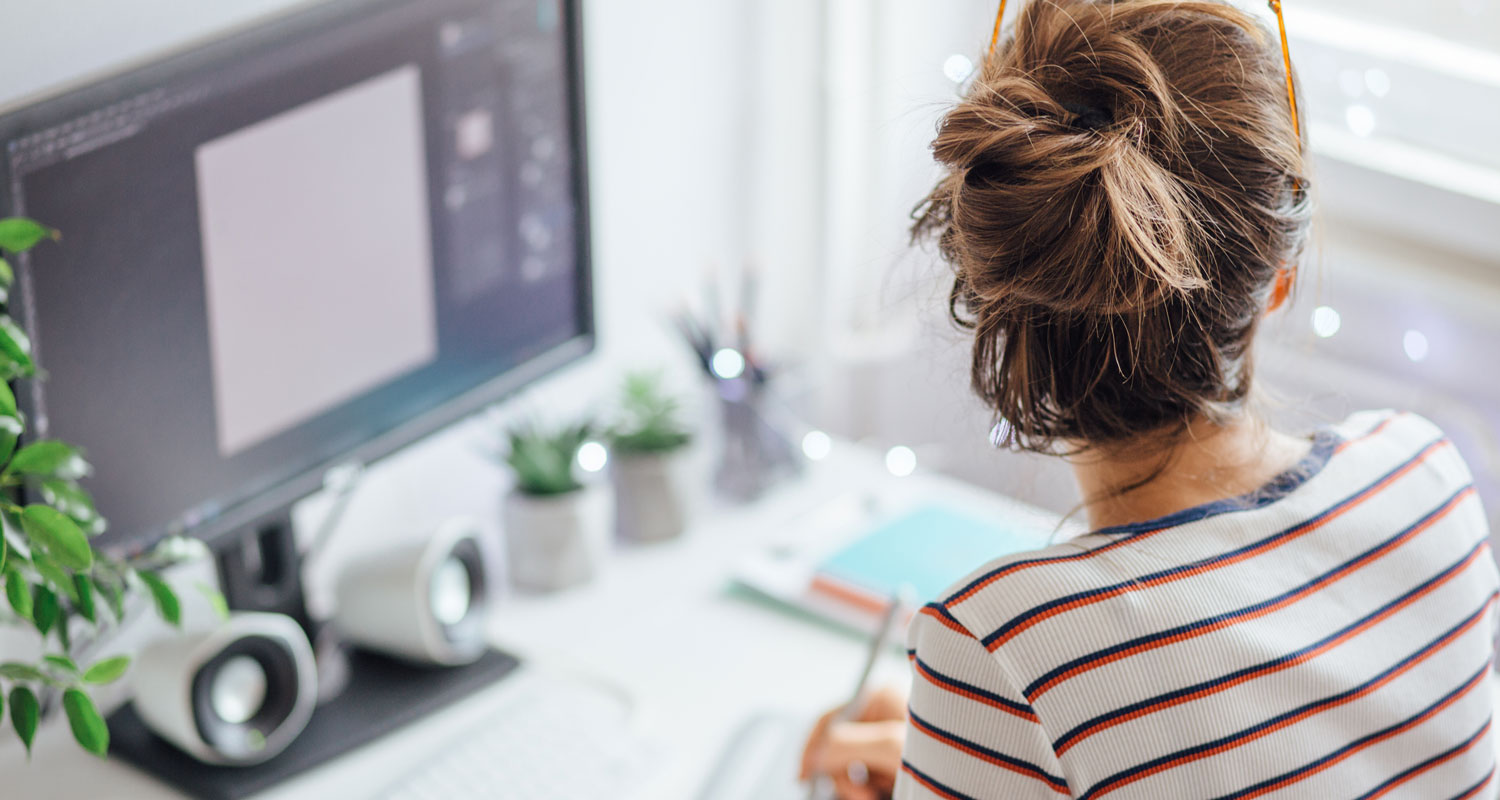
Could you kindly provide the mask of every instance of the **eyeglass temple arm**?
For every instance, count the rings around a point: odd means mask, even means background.
[[[1006,0],[1000,0],[999,7],[995,20],[989,50],[990,55],[993,55],[998,45],[999,40],[1006,8]]]
[[[1292,121],[1300,150],[1302,139],[1299,112],[1286,27],[1281,0],[1269,0],[1269,4],[1276,16],[1280,33],[1282,53],[1284,61],[1287,90]]]

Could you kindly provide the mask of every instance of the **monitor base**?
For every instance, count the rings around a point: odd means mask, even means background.
[[[456,667],[419,666],[360,651],[349,653],[349,681],[342,693],[317,707],[304,731],[286,750],[263,764],[247,767],[224,767],[202,764],[152,733],[128,704],[110,717],[111,755],[131,764],[194,797],[210,800],[236,800],[266,789],[443,708],[506,677],[520,664],[516,658],[492,648],[474,664]]]

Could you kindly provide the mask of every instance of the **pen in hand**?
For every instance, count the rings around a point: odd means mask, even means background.
[[[913,604],[907,600],[911,595],[910,588],[903,586],[890,596],[884,613],[869,646],[863,668],[850,701],[837,711],[830,724],[853,721],[857,718],[867,699],[869,684],[880,655],[887,646],[899,620],[904,617],[903,611]],[[827,800],[832,797],[832,782],[827,775],[815,774],[809,778],[808,800]]]

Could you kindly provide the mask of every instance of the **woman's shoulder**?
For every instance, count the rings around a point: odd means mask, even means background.
[[[1473,476],[1454,443],[1436,423],[1417,413],[1389,409],[1356,412],[1328,429],[1338,435],[1337,455],[1366,471],[1373,468],[1387,467],[1392,477],[1419,470],[1431,476],[1438,487],[1459,487],[1473,483]]]
[[[1078,606],[1094,606],[1159,573],[1172,573],[1259,535],[1256,531],[1278,529],[1324,511],[1332,503],[1375,492],[1437,494],[1461,490],[1473,480],[1461,457],[1437,425],[1415,413],[1385,409],[1358,412],[1322,429],[1314,439],[1314,450],[1294,481],[1281,481],[1277,491],[1208,504],[1147,522],[1088,533],[1045,548],[1003,556],[980,565],[921,610],[927,621],[978,640],[992,650],[1025,627]],[[1162,537],[1163,533],[1191,528],[1196,535]],[[1422,472],[1420,480],[1398,480],[1414,472]]]
[[[1041,549],[1006,555],[984,563],[950,586],[921,610],[921,616],[952,631],[974,638],[987,645],[995,632],[1006,622],[1040,606],[1064,599],[1077,587],[1107,585],[1111,575],[1120,572],[1119,563],[1107,556],[1120,548],[1129,537],[1105,537],[1094,534],[1085,534]]]

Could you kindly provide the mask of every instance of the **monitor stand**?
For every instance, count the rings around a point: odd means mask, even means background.
[[[126,761],[191,796],[208,800],[235,800],[266,789],[439,710],[497,682],[519,666],[516,658],[492,649],[477,662],[461,667],[423,667],[355,650],[349,656],[349,682],[341,694],[317,707],[303,733],[284,751],[263,764],[246,767],[222,767],[203,764],[150,732],[129,704],[110,717],[111,756]]]
[[[235,800],[266,789],[450,705],[503,679],[519,665],[518,659],[492,648],[473,664],[454,667],[417,665],[362,651],[320,646],[320,656],[333,656],[343,686],[336,692],[319,691],[320,701],[304,731],[283,751],[263,764],[246,767],[211,766],[198,761],[151,732],[129,703],[110,717],[110,753],[194,797],[210,800]],[[222,587],[231,608],[289,614],[307,628],[309,639],[322,645],[328,640],[326,627],[313,622],[306,610],[301,582],[301,558],[294,544],[289,513],[271,514],[215,546]]]

